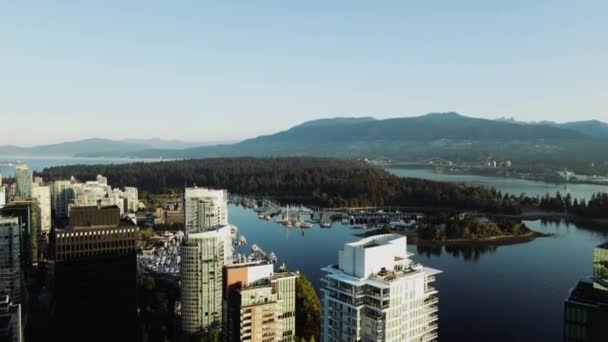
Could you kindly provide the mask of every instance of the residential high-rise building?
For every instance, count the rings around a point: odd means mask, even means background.
[[[68,229],[55,229],[51,236],[51,249],[54,260],[51,264],[53,272],[53,298],[51,302],[50,332],[52,341],[138,341],[137,264],[136,255],[137,227],[121,221],[120,225],[114,225],[83,227],[75,227]]]
[[[76,182],[73,178],[69,181],[55,181],[53,185],[53,202],[52,206],[55,213],[55,219],[64,219],[70,216],[70,211],[72,207],[100,205],[106,206],[115,205],[120,209],[120,214],[137,211],[139,207],[138,192],[137,188],[131,187],[126,187],[122,190],[110,186],[106,177],[98,175],[94,181],[87,181],[83,183]]]
[[[569,297],[565,300],[564,315],[564,342],[587,342],[606,341],[608,334],[608,296],[608,242],[599,246],[594,249],[593,263],[593,274],[592,278],[580,280],[576,287],[571,290]]]
[[[407,238],[401,235],[386,234],[366,238],[356,242],[346,244],[339,252],[339,263],[322,268],[327,273],[322,280],[324,284],[322,291],[322,323],[321,340],[327,342],[342,341],[437,341],[438,315],[438,304],[437,291],[430,285],[440,271],[422,266],[409,259],[411,255],[407,253]]]
[[[2,175],[0,172],[0,208],[3,207],[6,202],[6,189],[2,182]]]
[[[223,332],[225,341],[249,341],[253,342],[262,341],[295,341],[295,281],[298,276],[297,273],[285,271],[273,272],[274,265],[263,253],[261,258],[231,265],[224,267],[224,327]]]
[[[15,170],[16,184],[16,196],[22,198],[28,198],[32,196],[33,176],[32,170],[31,172],[26,165],[18,165]]]
[[[31,266],[37,264],[39,256],[39,244],[41,233],[41,225],[40,210],[37,201],[31,198],[24,200],[18,200],[7,203],[3,208],[0,208],[0,215],[7,217],[14,217],[18,218],[21,231],[21,258],[24,271],[29,272]]]
[[[16,303],[22,303],[22,286],[23,278],[21,264],[21,231],[18,218],[14,217],[6,217],[0,216],[0,295],[8,295]]]
[[[139,208],[138,189],[135,187],[125,187],[123,192],[123,196],[126,202],[124,210],[126,212],[137,212]]]
[[[51,207],[51,188],[48,186],[37,185],[32,188],[32,198],[35,198],[37,200],[40,211],[41,227],[41,232],[47,235],[50,231],[52,222],[51,215],[52,214]]]
[[[6,203],[6,196],[7,198],[6,190],[5,186],[0,184],[0,208],[2,208]]]
[[[73,185],[71,181],[56,181],[53,183],[52,194],[52,207],[54,212],[54,216],[56,220],[60,219],[64,219],[68,217],[68,207],[70,203],[74,200],[75,196]]]
[[[215,190],[204,188],[186,188],[184,197],[185,217],[185,231],[191,231],[207,227],[211,227],[228,224],[228,214],[227,209],[228,195],[226,190]]]
[[[0,341],[5,342],[23,342],[23,330],[21,318],[21,304],[13,304],[9,295],[0,295]]]
[[[594,287],[599,290],[608,291],[608,242],[607,242],[598,246],[594,249],[593,264],[593,279],[595,284]]]
[[[182,331],[186,334],[199,334],[211,327],[221,328],[222,322],[222,269],[233,262],[233,237],[235,226],[219,226],[217,227],[201,229],[197,232],[193,231],[186,234],[181,249],[181,305]]]

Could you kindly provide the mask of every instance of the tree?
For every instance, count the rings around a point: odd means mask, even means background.
[[[321,305],[320,300],[311,283],[305,276],[304,274],[301,274],[296,280],[296,336],[299,336],[303,341],[310,340],[314,341],[320,338],[321,312]]]

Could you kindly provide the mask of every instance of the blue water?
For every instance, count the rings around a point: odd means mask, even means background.
[[[485,251],[477,249],[447,251],[444,247],[431,252],[408,245],[409,251],[415,254],[414,259],[425,265],[443,270],[436,285],[440,292],[440,341],[559,341],[562,336],[562,323],[563,302],[569,291],[580,279],[591,275],[593,247],[608,239],[608,234],[584,229],[571,224],[531,221],[526,223],[534,230],[555,234],[554,238],[540,238],[530,242],[516,245],[495,247]],[[338,250],[346,242],[357,240],[353,233],[359,233],[337,222],[330,229],[322,229],[317,226],[307,230],[288,229],[276,223],[259,220],[255,212],[244,208],[230,205],[229,221],[239,227],[239,234],[245,235],[250,244],[255,243],[267,251],[276,253],[280,263],[285,262],[289,268],[302,271],[318,290],[322,274],[320,268],[337,262]]]
[[[604,192],[608,192],[608,185],[552,183],[514,178],[460,174],[447,174],[439,172],[435,172],[434,169],[422,168],[391,168],[386,170],[394,174],[402,177],[426,179],[430,180],[452,182],[458,182],[476,186],[493,187],[503,192],[518,196],[523,193],[529,196],[543,196],[547,193],[554,195],[558,191],[563,195],[570,193],[573,198],[586,199],[590,199],[593,193]]]

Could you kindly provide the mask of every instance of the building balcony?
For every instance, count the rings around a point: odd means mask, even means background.
[[[434,295],[439,293],[438,292],[434,287],[428,286],[426,286],[424,294],[428,296]]]
[[[337,287],[330,283],[327,283],[326,287],[325,285],[325,289],[332,291],[338,292],[352,297],[362,297],[366,295],[367,294],[363,291],[356,291],[339,287]]]
[[[436,341],[438,337],[438,333],[436,331],[432,331],[432,332],[427,333],[423,336],[422,341],[426,342],[435,341]]]
[[[425,305],[429,306],[438,304],[439,300],[437,297],[430,297],[426,299],[424,303]]]
[[[374,292],[371,292],[367,291],[369,292],[364,292],[364,294],[365,296],[380,300],[387,299],[391,298],[390,297],[390,293],[386,293],[382,295],[378,293]]]

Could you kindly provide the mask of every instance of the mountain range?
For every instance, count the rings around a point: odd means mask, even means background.
[[[306,122],[283,131],[238,142],[203,146],[187,145],[183,143],[157,140],[127,140],[119,141],[94,139],[28,148],[9,146],[0,147],[0,154],[43,155],[51,154],[58,155],[101,157],[173,158],[181,159],[238,156],[313,156],[367,158],[387,157],[400,160],[419,161],[434,157],[439,157],[455,161],[481,161],[490,159],[509,160],[519,163],[569,165],[580,163],[601,162],[608,161],[608,124],[598,121],[584,121],[561,124],[550,122],[527,123],[506,119],[491,120],[467,117],[456,113],[432,113],[427,115],[379,120],[371,117],[320,119]]]
[[[95,155],[114,156],[129,155],[136,152],[154,149],[181,149],[219,144],[216,142],[193,142],[177,140],[166,140],[158,138],[144,139],[128,139],[116,140],[97,138],[91,138],[80,140],[61,143],[28,147],[23,147],[11,145],[4,145],[0,146],[0,156],[82,156]]]
[[[522,124],[535,125],[543,125],[550,126],[567,129],[574,130],[584,134],[593,136],[602,137],[608,137],[608,124],[598,120],[576,121],[574,122],[558,123],[550,121],[530,122],[518,121],[512,118],[503,118],[496,119],[498,121]]]

